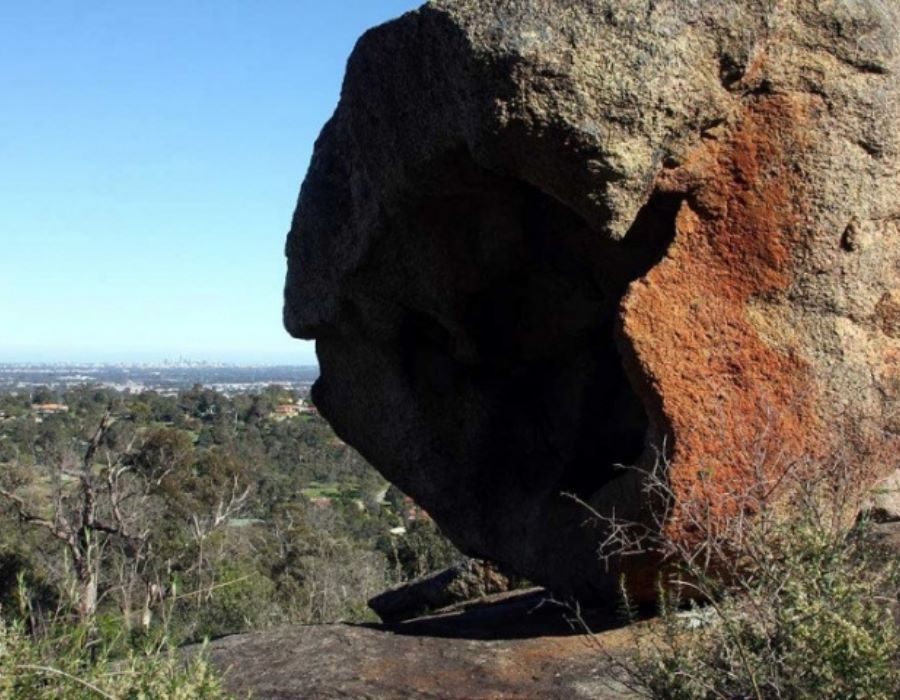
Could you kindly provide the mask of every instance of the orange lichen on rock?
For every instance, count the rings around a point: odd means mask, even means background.
[[[622,336],[649,409],[656,411],[654,441],[666,441],[670,485],[676,504],[670,534],[691,533],[690,503],[709,509],[712,518],[726,518],[747,505],[735,496],[749,492],[763,480],[775,480],[792,461],[826,448],[815,443],[825,439],[817,418],[803,357],[768,344],[749,320],[748,305],[752,299],[785,291],[791,282],[791,251],[796,251],[805,212],[802,176],[795,169],[804,147],[804,133],[815,107],[807,97],[770,95],[751,99],[726,141],[708,141],[682,167],[662,172],[657,183],[658,189],[686,195],[677,217],[675,237],[665,259],[645,277],[633,283],[622,304]]]

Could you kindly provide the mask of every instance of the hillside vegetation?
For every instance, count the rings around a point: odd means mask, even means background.
[[[88,687],[67,677],[102,678],[107,664],[116,664],[147,683],[197,688],[196,693],[176,697],[215,697],[218,689],[201,659],[186,669],[168,656],[180,644],[278,624],[371,619],[365,600],[387,586],[445,565],[459,556],[424,512],[385,481],[296,394],[274,386],[258,394],[227,396],[199,386],[172,396],[149,391],[134,395],[88,385],[60,393],[45,389],[0,396],[0,613],[5,620],[0,645],[4,669],[0,697],[38,697],[33,689],[66,682],[84,690]],[[5,675],[13,664],[29,673],[13,682]],[[167,697],[164,693],[146,690],[145,697]]]

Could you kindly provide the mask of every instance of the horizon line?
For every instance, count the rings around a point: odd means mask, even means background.
[[[90,365],[95,366],[135,366],[156,367],[188,366],[249,367],[279,367],[320,368],[319,363],[297,363],[286,361],[244,361],[195,360],[186,358],[178,360],[65,360],[0,360],[0,367],[9,366],[29,366],[33,367]]]

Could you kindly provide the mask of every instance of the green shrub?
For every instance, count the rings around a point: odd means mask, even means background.
[[[26,633],[20,623],[9,624],[0,619],[0,700],[96,700],[100,698],[114,698],[118,700],[223,700],[228,697],[202,652],[187,660],[175,648],[168,646],[150,648],[144,651],[129,650],[122,658],[112,659],[104,647],[85,643],[89,636],[85,630],[76,628],[39,640]]]
[[[185,630],[190,629],[189,640],[210,639],[264,627],[271,622],[269,616],[272,607],[275,587],[274,583],[254,569],[251,562],[240,562],[221,564],[216,572],[219,579],[219,586],[203,594],[202,603],[197,607],[190,596],[183,601],[181,614]]]
[[[893,700],[900,698],[900,629],[897,621],[900,586],[900,556],[880,544],[867,522],[848,523],[847,513],[856,512],[852,478],[836,486],[798,476],[788,492],[793,494],[789,506],[758,495],[772,493],[770,488],[753,488],[741,494],[731,494],[752,517],[737,517],[723,527],[695,514],[710,512],[701,504],[691,512],[681,509],[676,514],[702,536],[691,546],[642,530],[645,551],[652,549],[670,564],[660,582],[660,619],[655,623],[638,626],[637,653],[621,665],[631,689],[646,697],[680,700],[746,699]],[[671,496],[661,470],[648,476],[649,490],[655,496]],[[636,539],[619,523],[617,546],[635,551]],[[626,610],[631,608],[623,581]]]
[[[651,697],[678,700],[703,700],[715,698],[807,698],[843,700],[888,700],[900,698],[900,634],[894,620],[900,571],[896,557],[886,558],[861,527],[843,539],[834,538],[803,519],[783,524],[768,545],[769,562],[749,569],[744,584],[727,586],[715,601],[704,606],[694,603],[686,610],[679,610],[679,597],[670,591],[661,595],[662,632],[652,640],[644,638],[631,675]]]
[[[406,523],[406,534],[400,537],[386,535],[381,538],[378,548],[386,554],[392,566],[397,581],[411,580],[448,567],[462,560],[462,555],[444,535],[433,521],[429,520],[416,520]]]

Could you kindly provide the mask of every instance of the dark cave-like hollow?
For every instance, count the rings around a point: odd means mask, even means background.
[[[663,258],[674,237],[676,216],[682,201],[681,196],[658,194],[650,198],[639,213],[624,239],[619,242],[602,241],[599,247],[602,251],[596,259],[597,273],[608,278],[614,303],[613,308],[604,310],[592,332],[590,346],[596,370],[584,376],[583,403],[573,457],[564,465],[559,490],[587,499],[618,473],[620,465],[632,465],[638,462],[646,446],[648,423],[646,409],[626,373],[615,338],[620,303],[630,282],[642,277]]]
[[[586,499],[617,475],[617,464],[635,464],[645,447],[648,417],[624,370],[614,336],[619,306],[628,285],[658,263],[672,241],[680,197],[661,194],[650,197],[623,241],[614,241],[590,227],[572,209],[528,183],[490,173],[461,157],[433,170],[419,182],[417,192],[389,210],[389,243],[381,249],[376,267],[395,269],[396,293],[405,310],[395,336],[395,351],[414,395],[444,444],[456,446],[463,421],[482,420],[481,445],[467,446],[469,462],[477,462],[477,489],[530,489],[537,487],[550,493],[572,492]]]

